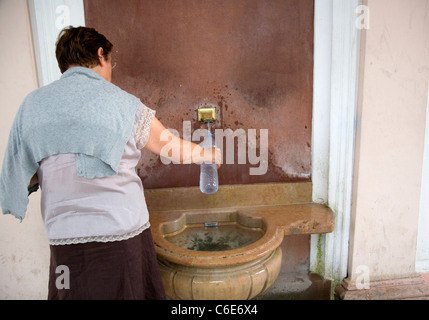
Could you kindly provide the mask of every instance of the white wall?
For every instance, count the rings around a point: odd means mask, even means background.
[[[40,210],[40,193],[31,196],[26,218],[21,222],[10,215],[0,216],[0,299],[46,299],[47,293],[49,258],[49,248],[43,228]],[[37,87],[37,79],[28,10],[26,0],[0,0],[0,40],[1,46],[0,57],[0,162],[2,161],[12,123],[19,106],[26,95]]]
[[[416,262],[416,271],[422,273],[429,273],[429,89],[428,92],[428,99],[426,111],[426,125],[424,157],[423,162],[422,185],[420,200],[420,211],[417,247]]]
[[[55,45],[60,31],[65,27],[70,25],[77,26],[84,26],[85,24],[83,0],[28,0],[33,38],[34,40],[35,54],[37,65],[39,85],[42,87],[60,78],[61,74],[55,55]]]

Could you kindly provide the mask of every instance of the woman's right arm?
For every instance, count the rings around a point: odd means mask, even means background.
[[[148,139],[145,148],[154,153],[160,155],[169,159],[175,163],[189,164],[194,163],[210,162],[217,163],[218,167],[220,167],[221,161],[221,152],[219,148],[204,149],[197,144],[189,141],[184,140],[174,135],[168,130],[164,126],[155,116],[151,125]],[[173,148],[175,150],[180,150],[180,153],[172,152]],[[163,148],[169,144],[170,148]]]

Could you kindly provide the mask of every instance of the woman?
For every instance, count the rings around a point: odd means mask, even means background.
[[[0,197],[3,213],[12,214],[22,220],[28,203],[28,194],[37,190],[40,184],[42,192],[41,205],[45,230],[49,239],[51,254],[48,299],[164,299],[165,295],[156,259],[149,223],[149,216],[145,201],[142,183],[135,170],[140,158],[142,147],[160,155],[166,144],[180,148],[180,155],[175,159],[175,154],[162,156],[170,157],[172,161],[184,163],[215,162],[220,166],[220,150],[216,148],[205,150],[196,144],[181,139],[169,133],[167,141],[160,139],[162,133],[167,131],[155,116],[155,112],[141,103],[139,99],[111,84],[112,65],[111,56],[112,44],[101,34],[92,28],[80,27],[68,27],[61,32],[57,41],[56,54],[60,69],[63,74],[60,80],[30,93],[23,102],[13,124],[4,161],[0,183]]]

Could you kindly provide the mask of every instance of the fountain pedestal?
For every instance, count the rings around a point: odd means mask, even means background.
[[[158,260],[165,290],[168,297],[175,300],[230,300],[234,299],[241,300],[251,299],[263,292],[273,284],[279,274],[281,266],[282,254],[281,248],[279,247],[266,256],[256,260],[242,264],[222,267],[193,267],[175,264],[162,259]]]

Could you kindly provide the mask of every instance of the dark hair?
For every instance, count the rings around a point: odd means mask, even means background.
[[[101,46],[103,50],[103,55],[106,60],[113,47],[112,43],[103,35],[97,32],[95,29],[86,27],[74,27],[70,26],[65,28],[60,32],[56,45],[56,56],[61,73],[64,73],[70,66],[75,65],[92,68],[99,64],[98,50]]]

